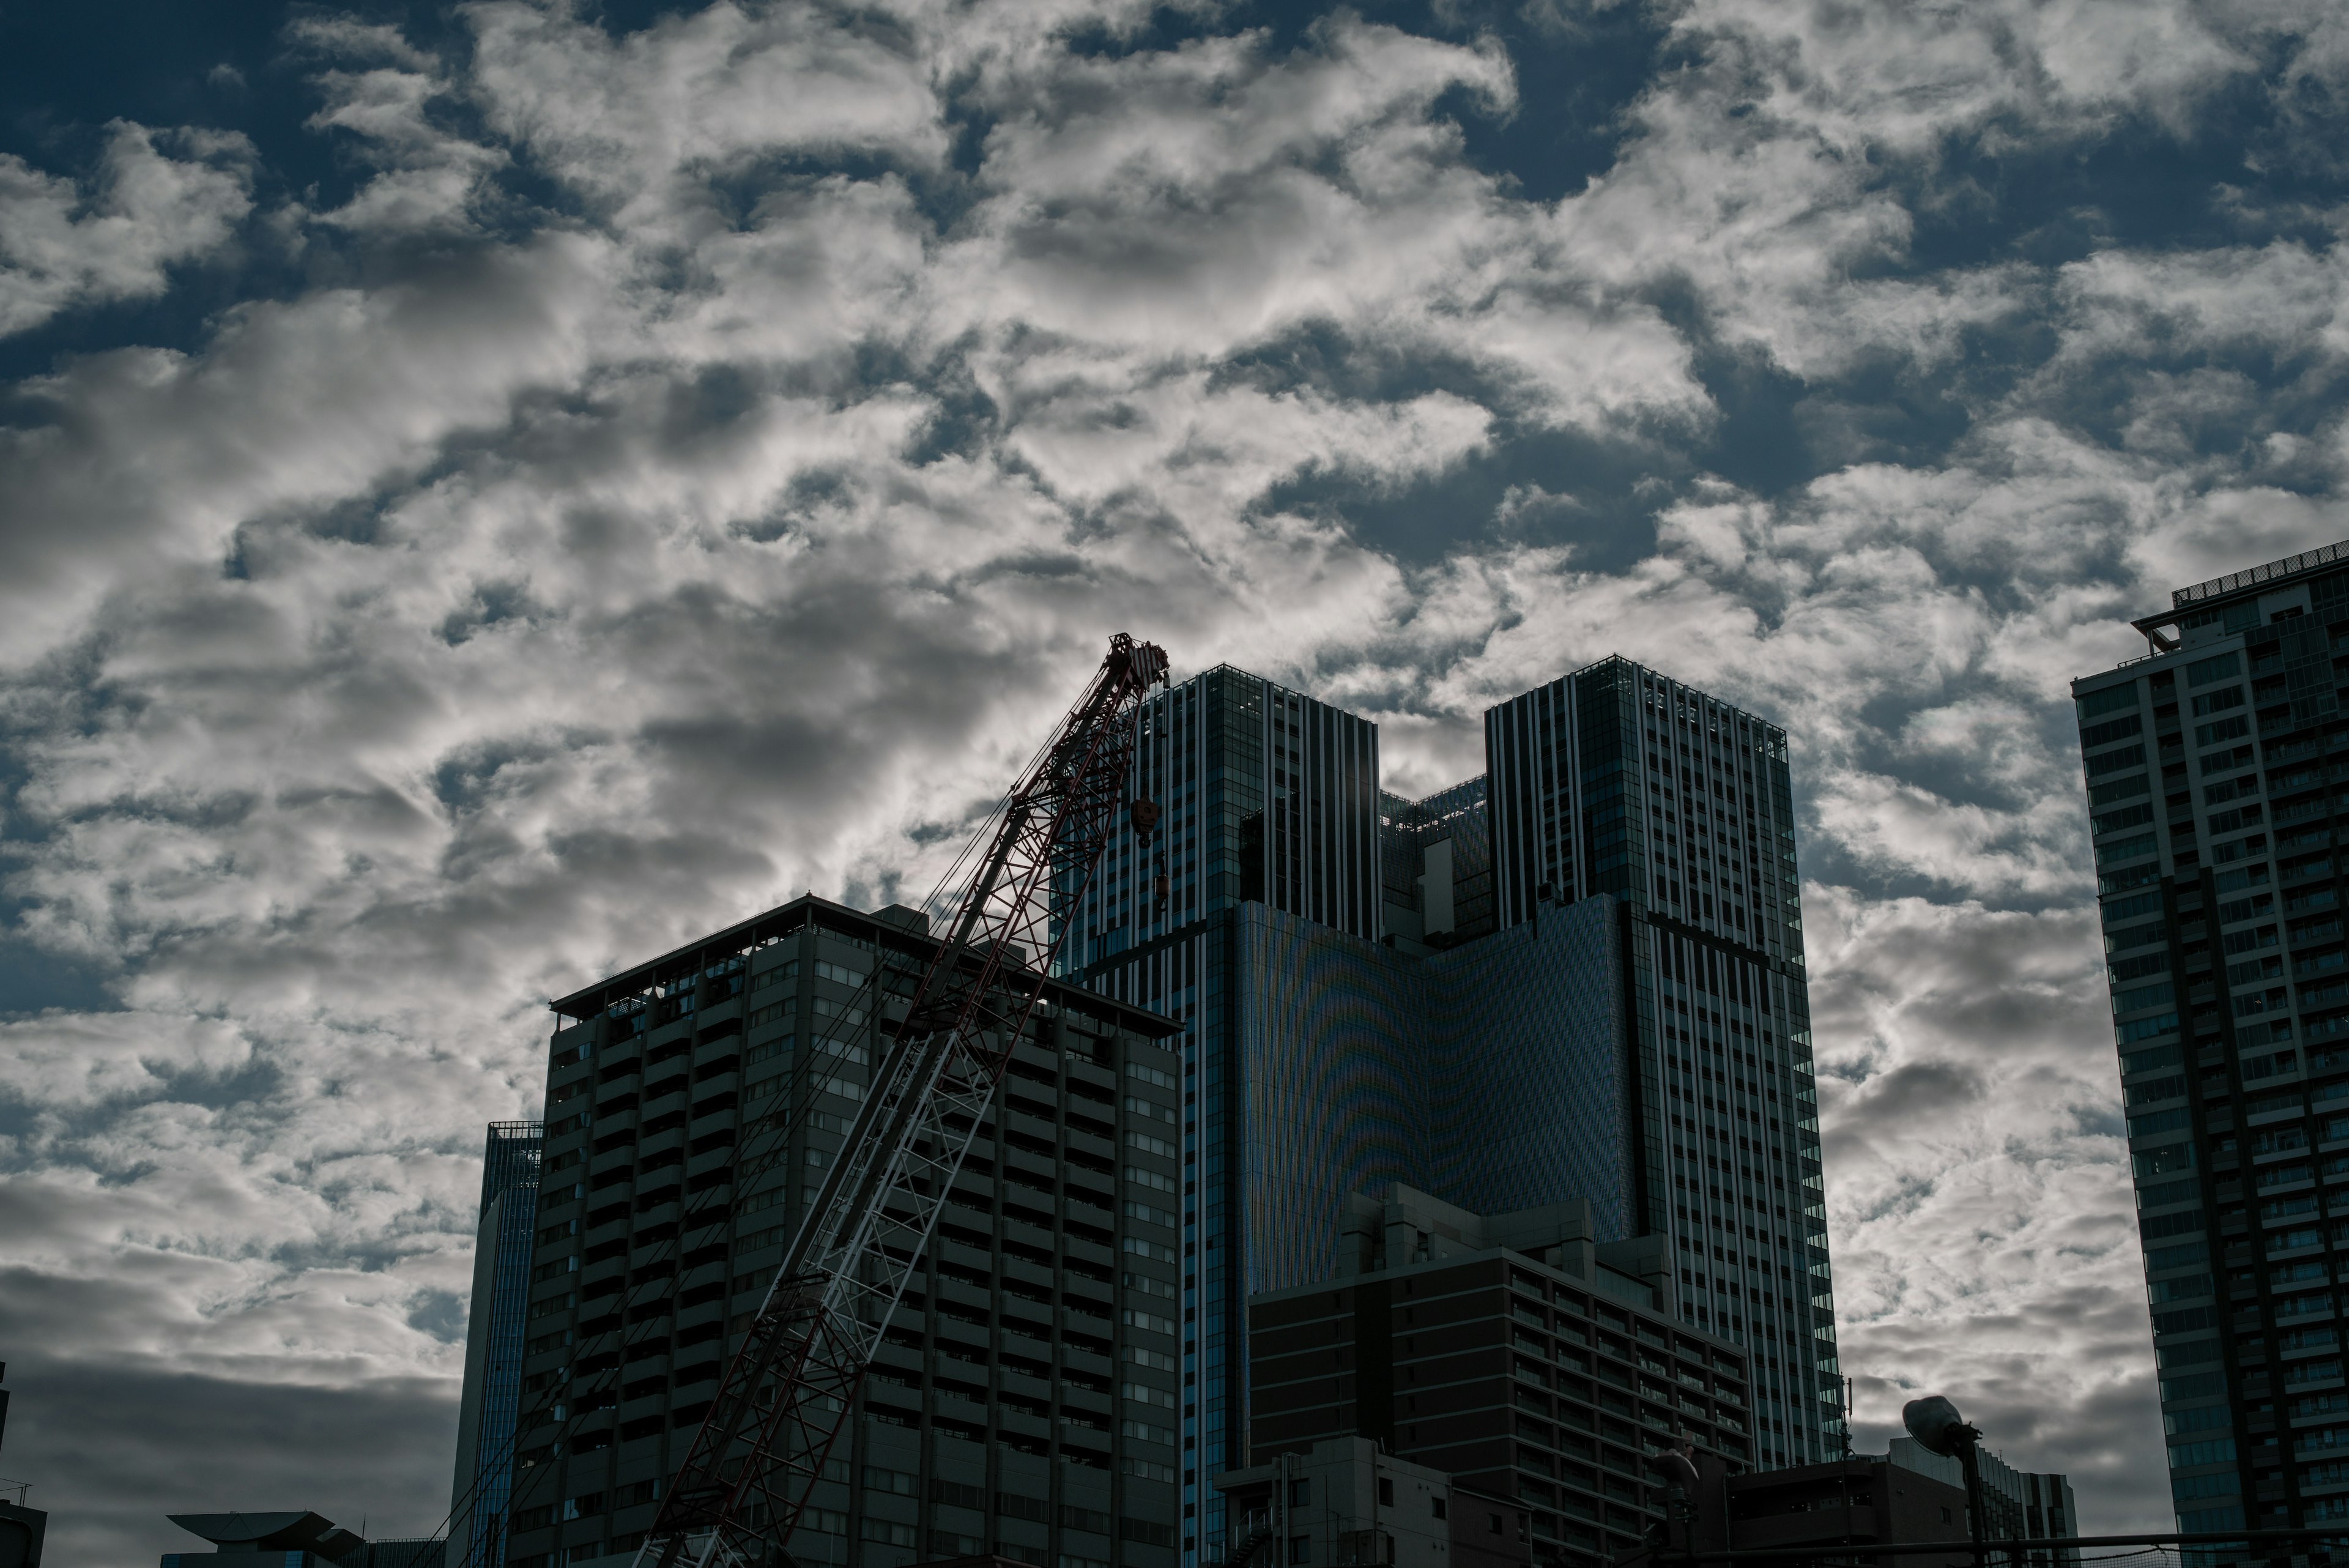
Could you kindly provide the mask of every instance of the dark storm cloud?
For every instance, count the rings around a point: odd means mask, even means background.
[[[202,1542],[167,1521],[166,1513],[309,1509],[376,1539],[427,1535],[438,1530],[449,1509],[449,1474],[385,1463],[388,1455],[455,1451],[455,1413],[438,1380],[414,1377],[301,1386],[265,1376],[216,1376],[20,1357],[11,1362],[11,1453],[38,1454],[47,1477],[28,1500],[51,1514],[46,1551],[66,1563],[145,1563],[171,1552],[203,1551]]]
[[[438,1519],[481,1122],[536,1105],[547,996],[807,888],[873,899],[925,888],[1120,627],[1163,639],[1184,673],[1228,659],[1379,718],[1390,784],[1418,792],[1474,772],[1483,705],[1619,650],[1775,717],[1794,733],[1843,1352],[1872,1434],[1926,1384],[1956,1394],[2013,1463],[2070,1471],[2095,1523],[2161,1521],[2160,1443],[2064,680],[2137,650],[2125,623],[2178,584],[2341,537],[2349,303],[2337,142],[2349,40],[2337,6],[1559,5],[1168,12],[1123,5],[715,6],[599,26],[565,8],[498,0],[405,26],[308,10],[292,30],[179,53],[242,76],[172,95],[140,66],[51,161],[31,142],[0,163],[0,325],[25,370],[0,403],[0,704],[15,1015],[0,1024],[0,1316],[36,1326],[11,1456],[67,1511],[61,1564],[163,1550],[156,1479],[183,1446],[208,1501]]]

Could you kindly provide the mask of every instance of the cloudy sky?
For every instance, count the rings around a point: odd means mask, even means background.
[[[445,1509],[482,1122],[535,1109],[550,994],[808,888],[867,904],[917,885],[1122,628],[1164,642],[1181,674],[1231,660],[1379,720],[1390,786],[1416,794],[1478,771],[1485,705],[1616,650],[1774,716],[1793,732],[1845,1364],[1878,1444],[1917,1391],[1951,1392],[2013,1463],[2071,1473],[2092,1526],[2163,1528],[2169,1517],[2065,682],[2142,649],[2126,624],[2182,583],[2348,536],[2349,13],[2325,1],[1440,0],[1337,8],[1035,0],[655,6],[483,0],[456,7],[16,6],[0,23],[0,1345],[17,1398],[0,1472],[33,1481],[61,1566],[146,1561],[178,1543],[166,1508],[310,1506],[379,1534],[431,1530]]]

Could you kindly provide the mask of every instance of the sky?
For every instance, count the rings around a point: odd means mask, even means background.
[[[2144,651],[2128,624],[2184,584],[2349,536],[2349,10],[2292,0],[1442,0],[1335,7],[1070,0],[185,6],[0,6],[0,1348],[16,1397],[0,1472],[33,1483],[58,1568],[140,1561],[194,1543],[161,1520],[171,1509],[310,1507],[377,1535],[429,1532],[446,1511],[483,1122],[536,1111],[552,995],[807,889],[868,906],[924,889],[1122,628],[1164,643],[1180,677],[1227,660],[1378,721],[1388,787],[1417,795],[1479,771],[1485,706],[1617,652],[1775,719],[1791,737],[1842,1348],[1867,1448],[1919,1393],[1949,1393],[2011,1464],[2069,1473],[2092,1529],[2168,1528],[2170,1515],[2066,680]]]

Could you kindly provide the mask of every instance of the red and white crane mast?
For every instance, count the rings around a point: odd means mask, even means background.
[[[1084,888],[1123,816],[1147,844],[1158,815],[1154,802],[1124,798],[1143,701],[1169,669],[1164,650],[1119,633],[1088,690],[1018,784],[918,984],[860,1112],[731,1362],[636,1559],[640,1568],[761,1568],[781,1560],[910,1276],[925,1251],[949,1190],[990,1107],[1014,1044],[1023,1035],[1061,937],[1052,916],[1057,888],[1066,907]]]

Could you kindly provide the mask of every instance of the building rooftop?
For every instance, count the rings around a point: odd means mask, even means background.
[[[925,956],[935,948],[925,914],[898,904],[866,913],[810,894],[696,940],[649,961],[630,967],[550,1002],[551,1010],[564,1019],[586,1020],[620,1002],[697,975],[707,968],[801,930],[810,921],[850,939]],[[1177,1033],[1181,1023],[1064,981],[1047,979],[1043,993],[1046,999],[1071,1011],[1112,1023],[1122,1030],[1155,1039]]]
[[[2251,588],[2260,587],[2342,559],[2349,541],[2282,558],[2173,591],[2172,607],[2175,610]]]
[[[2174,650],[2174,642],[2158,635],[2158,628],[2172,626],[2192,614],[2197,618],[2223,605],[2253,597],[2290,580],[2349,562],[2349,540],[2285,557],[2172,591],[2169,609],[2132,621],[2133,628],[2147,637],[2157,653]]]

